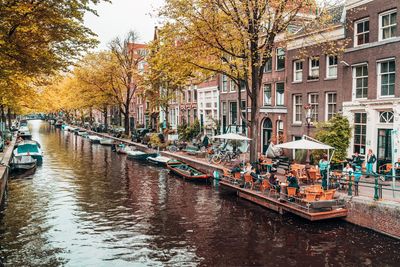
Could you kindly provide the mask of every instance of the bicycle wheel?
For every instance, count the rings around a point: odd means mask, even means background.
[[[222,160],[222,159],[221,155],[217,154],[218,155],[214,155],[211,160],[214,164],[220,164]]]
[[[173,152],[177,152],[178,148],[174,145],[170,146],[168,148],[169,151],[175,153]]]

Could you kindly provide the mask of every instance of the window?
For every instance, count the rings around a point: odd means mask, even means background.
[[[187,102],[191,102],[191,91],[189,90],[186,92],[188,93],[187,96]]]
[[[231,125],[236,125],[237,123],[237,102],[230,102],[230,121]]]
[[[365,64],[363,65],[357,66],[353,68],[353,95],[356,99],[360,99],[367,98],[368,96],[368,66],[369,65]]]
[[[311,116],[311,121],[313,122],[317,122],[318,120],[318,115],[319,99],[319,95],[316,93],[311,93],[313,94],[309,94],[309,100]]]
[[[369,43],[369,19],[363,19],[365,20],[357,21],[355,24],[355,46],[361,45]]]
[[[294,107],[293,112],[294,110],[293,119],[294,123],[302,123],[302,95],[294,95],[293,98]]]
[[[226,75],[222,75],[222,92],[227,92],[228,86],[227,84],[228,80],[227,76]]]
[[[227,124],[227,104],[226,102],[222,102],[222,132],[225,133],[226,133],[226,129],[228,125]]]
[[[314,80],[319,79],[319,58],[310,58],[309,61],[309,75],[308,80]]]
[[[196,120],[197,118],[197,109],[193,109],[193,119]]]
[[[283,106],[284,104],[284,83],[276,83],[276,105],[279,106]]]
[[[285,50],[282,48],[278,48],[276,51],[276,70],[283,70],[285,67]]]
[[[264,67],[264,73],[271,72],[272,70],[272,57],[269,57],[266,61],[266,63]]]
[[[188,109],[187,112],[187,123],[189,126],[191,121],[190,118],[190,109]]]
[[[380,62],[378,64],[378,91],[380,88],[380,96],[394,96],[395,82],[395,61],[393,60],[388,60],[390,61],[386,61]]]
[[[384,112],[380,112],[380,123],[393,123],[394,121],[394,113],[392,112],[386,111],[382,111]]]
[[[299,60],[294,62],[294,74],[293,81],[296,82],[300,82],[302,81],[303,69],[303,61],[302,61]]]
[[[272,95],[271,88],[271,84],[265,84],[264,87],[264,106],[270,105],[272,104],[271,101],[271,93]]]
[[[367,114],[365,113],[355,113],[354,116],[354,144],[353,153],[357,152],[360,154],[364,155],[366,151],[365,152],[366,146],[366,130]]]
[[[194,94],[193,98],[196,103],[197,101],[197,90],[195,90],[197,89],[193,90],[193,94]]]
[[[235,92],[237,87],[236,83],[232,80],[230,80],[230,90],[231,92]]]
[[[336,114],[337,110],[336,111],[337,106],[336,101],[337,103],[337,94],[333,92],[326,94],[326,120],[329,120]]]
[[[331,56],[327,56],[327,70],[326,77],[329,78],[336,78],[337,76],[337,71],[338,57],[335,55],[329,55]]]
[[[397,26],[397,10],[392,10],[387,12],[380,14],[379,19],[379,40],[383,40],[395,37],[396,36]]]

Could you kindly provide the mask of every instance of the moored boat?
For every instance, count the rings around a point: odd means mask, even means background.
[[[155,156],[157,157],[148,157],[147,159],[149,162],[159,166],[166,166],[167,163],[172,160],[171,158],[159,155]]]
[[[113,145],[115,141],[112,139],[107,138],[103,138],[99,141],[101,145],[104,145],[109,146]]]
[[[31,156],[26,155],[23,155],[19,156],[15,156],[13,157],[10,165],[12,170],[27,170],[32,169],[36,167],[37,160],[35,159]]]
[[[140,151],[135,150],[133,151],[129,151],[128,150],[127,155],[129,159],[141,160],[145,160],[149,157],[156,157],[157,155],[157,153],[147,153]]]
[[[187,164],[177,161],[170,162],[172,161],[166,163],[167,168],[173,173],[183,178],[188,180],[207,181],[211,176]]]
[[[55,124],[54,123],[55,127],[56,128],[61,128],[63,124],[63,121],[61,120],[57,120]]]
[[[115,152],[117,152],[119,154],[126,154],[131,151],[135,151],[135,147],[129,146],[123,145],[125,144],[119,144],[121,145],[117,145],[116,148]]]
[[[16,147],[13,152],[13,155],[17,157],[22,156],[30,156],[35,159],[36,159],[37,163],[37,164],[41,164],[43,160],[43,155],[40,146],[41,145],[37,142],[32,140],[24,140],[16,145]]]
[[[79,130],[76,134],[83,137],[87,137],[88,136],[88,132],[84,130]]]
[[[101,142],[99,141],[103,139],[103,138],[99,136],[95,135],[88,135],[87,137],[90,141],[91,143],[98,144]]]
[[[28,127],[26,126],[21,126],[19,130],[18,131],[18,132],[17,136],[22,138],[23,139],[27,140],[31,138],[32,136],[32,135]]]

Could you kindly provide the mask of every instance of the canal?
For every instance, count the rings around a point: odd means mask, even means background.
[[[357,227],[339,220],[326,222],[310,223],[294,216],[283,216],[219,191],[216,186],[188,183],[168,174],[165,169],[141,164],[111,152],[110,148],[99,145],[91,145],[89,141],[71,133],[58,130],[41,121],[30,121],[34,140],[41,142],[44,153],[44,163],[34,173],[14,177],[9,184],[8,200],[0,216],[0,257],[7,266],[164,266],[250,266],[254,265],[275,266],[279,265],[296,266],[359,266],[363,265],[384,266],[397,266],[400,261],[400,242],[368,230]]]

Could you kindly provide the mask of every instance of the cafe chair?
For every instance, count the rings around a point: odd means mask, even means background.
[[[246,172],[244,175],[244,187],[246,188],[247,185],[249,185],[249,188],[252,189],[253,189],[254,184],[253,179],[249,172]]]

